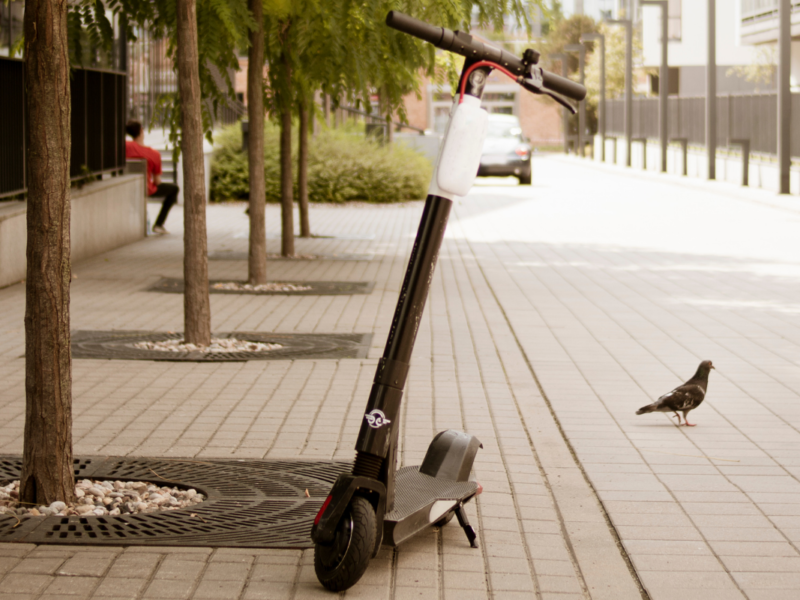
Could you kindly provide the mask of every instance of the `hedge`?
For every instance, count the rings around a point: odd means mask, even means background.
[[[382,203],[424,198],[432,174],[432,166],[426,157],[411,149],[400,144],[381,146],[376,141],[365,138],[363,127],[350,126],[337,129],[324,128],[317,137],[309,139],[308,178],[309,201],[338,203],[354,200]],[[247,154],[242,149],[241,125],[236,124],[215,134],[215,146],[211,169],[211,200],[216,202],[249,199],[249,190]],[[278,202],[280,198],[279,128],[268,121],[265,127],[265,158],[266,202]],[[297,172],[297,138],[293,142],[293,173],[296,188]]]

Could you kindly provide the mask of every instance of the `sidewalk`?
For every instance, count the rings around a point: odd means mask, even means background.
[[[486,492],[468,506],[481,548],[472,551],[457,526],[433,530],[394,550],[385,548],[346,598],[446,598],[639,599],[641,581],[652,599],[780,599],[800,596],[800,411],[796,408],[800,386],[800,251],[795,239],[799,217],[789,201],[767,206],[763,192],[687,185],[664,176],[632,177],[629,171],[556,157],[535,159],[533,187],[519,187],[504,180],[483,180],[454,208],[415,349],[401,426],[401,464],[419,464],[434,433],[450,427],[472,432],[483,442],[474,469]],[[422,204],[398,206],[313,207],[313,232],[338,237],[296,241],[302,254],[374,254],[374,260],[270,261],[269,279],[375,281],[370,296],[212,296],[212,330],[374,333],[369,359],[198,364],[74,360],[75,454],[180,457],[350,459],[376,363],[385,341]],[[19,598],[330,598],[313,576],[313,551],[76,547],[0,544],[0,600]],[[166,224],[172,235],[147,240],[74,265],[72,329],[182,329],[182,297],[142,291],[161,277],[182,277],[179,206]],[[24,411],[24,286],[0,289],[0,399],[0,454],[21,454]],[[691,376],[701,358],[715,361],[706,403],[691,415],[698,428],[675,428],[667,415],[634,416],[635,410]],[[247,220],[241,205],[209,206],[209,253],[246,251]],[[211,278],[246,278],[245,261],[209,261]],[[268,231],[278,230],[278,210],[268,207]]]

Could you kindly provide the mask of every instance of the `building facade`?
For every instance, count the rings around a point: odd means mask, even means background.
[[[721,95],[740,93],[769,92],[775,90],[775,78],[754,80],[737,67],[757,67],[763,72],[769,72],[772,56],[767,47],[777,42],[777,0],[716,0],[716,29],[717,92]],[[669,34],[668,59],[671,70],[671,92],[681,96],[705,96],[708,28],[708,0],[669,0]],[[661,41],[661,9],[654,6],[639,6],[644,62],[645,67],[657,68],[660,63]],[[800,0],[792,0],[794,6],[793,21],[793,65],[792,74],[795,86],[800,77]]]

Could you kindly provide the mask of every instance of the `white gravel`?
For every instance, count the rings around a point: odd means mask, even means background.
[[[76,502],[70,505],[57,501],[47,506],[30,507],[18,505],[19,491],[19,480],[0,488],[0,515],[4,514],[16,516],[66,516],[75,515],[110,516],[172,510],[193,506],[204,501],[204,496],[193,489],[162,487],[147,482],[97,481],[85,479],[76,482],[75,489]]]
[[[307,286],[276,282],[263,284],[253,284],[238,282],[218,282],[211,285],[212,289],[219,290],[261,292],[289,292],[308,291],[312,289],[312,286]]]
[[[288,256],[284,256],[281,254],[268,254],[267,257],[268,260],[282,259],[289,260],[315,260],[323,257],[319,255],[307,254],[296,254]]]
[[[150,341],[143,341],[131,344],[131,348],[169,352],[192,352],[213,353],[240,352],[244,351],[257,352],[275,350],[284,347],[279,344],[257,342],[232,338],[212,338],[210,346],[204,347],[195,345],[190,343],[186,343],[181,339],[166,340],[154,342]]]

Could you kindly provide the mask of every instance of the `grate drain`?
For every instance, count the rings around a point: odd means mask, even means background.
[[[0,542],[17,542],[41,544],[130,545],[284,548],[309,548],[313,546],[309,536],[313,520],[337,476],[351,469],[352,464],[341,462],[272,461],[260,460],[202,460],[146,458],[89,457],[74,460],[76,477],[112,480],[142,480],[157,484],[196,489],[207,496],[206,502],[184,509],[143,514],[94,517],[90,516],[15,517],[0,515]],[[0,456],[0,485],[18,478],[22,462],[20,457]]]
[[[133,348],[133,344],[144,341],[153,342],[184,338],[181,332],[123,331],[72,331],[72,357],[78,359],[140,360],[191,362],[240,362],[254,360],[275,360],[350,359],[367,358],[373,334],[304,334],[245,332],[214,333],[214,337],[225,338],[231,337],[251,341],[282,345],[279,349],[264,351],[223,352],[217,353],[185,352],[169,352]]]
[[[210,287],[209,294],[263,295],[344,295],[370,294],[374,287],[374,282],[349,282],[327,281],[284,281],[280,282],[310,288],[310,289],[291,291],[257,291],[214,289],[213,284],[226,282],[219,280],[213,280],[209,282]],[[175,278],[162,278],[145,291],[184,294],[184,280]]]

